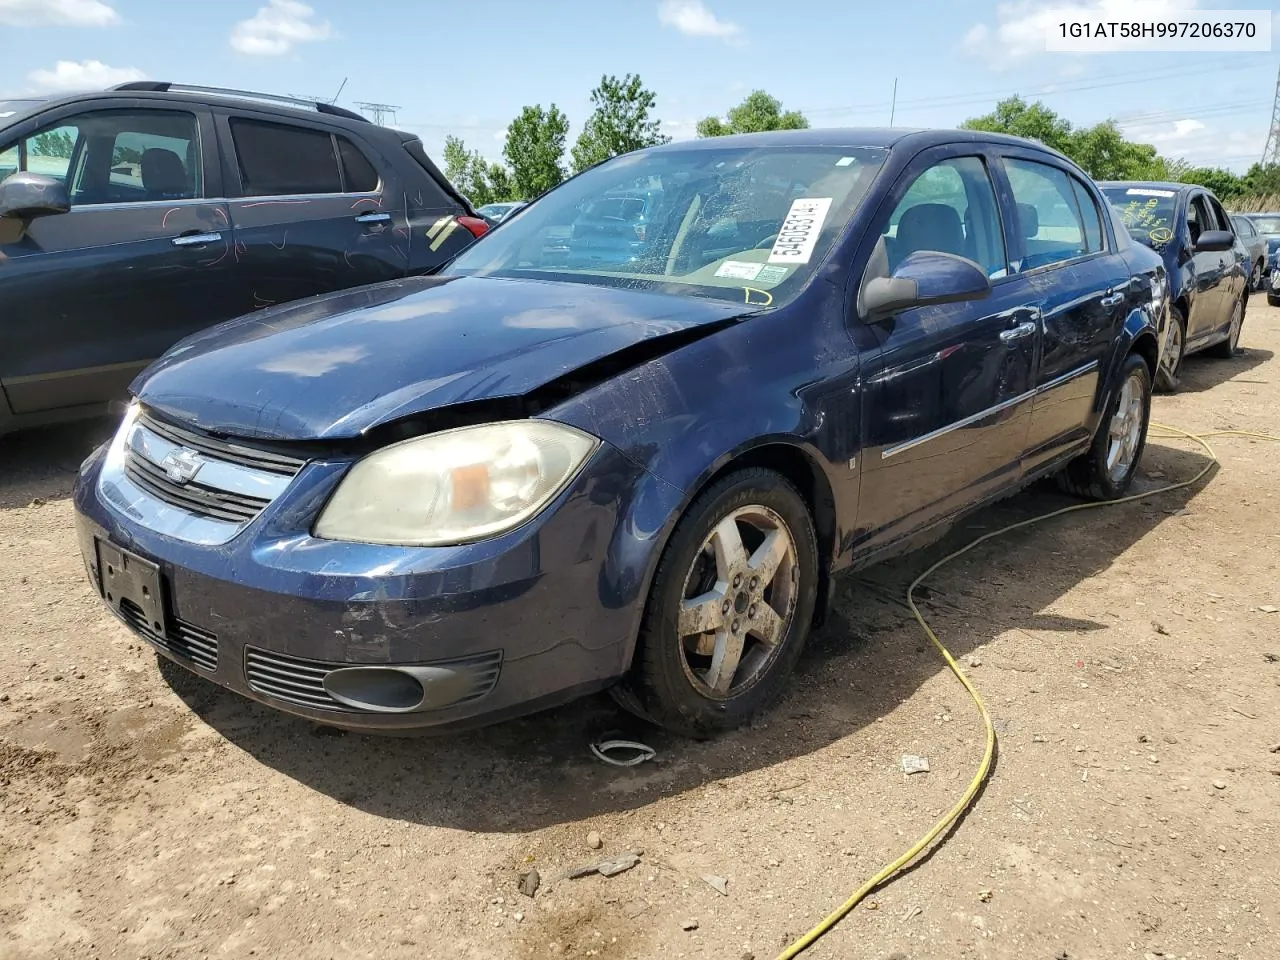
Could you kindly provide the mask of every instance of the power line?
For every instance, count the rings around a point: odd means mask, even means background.
[[[401,107],[385,103],[357,102],[355,105],[367,114],[370,114],[373,122],[378,125],[384,125],[384,120],[389,118],[393,124],[396,123],[396,113]]]

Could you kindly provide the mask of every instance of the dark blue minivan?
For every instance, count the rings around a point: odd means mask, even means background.
[[[831,597],[831,575],[898,552],[918,535],[1049,474],[1083,497],[1116,498],[1127,490],[1143,449],[1167,303],[1167,275],[1158,255],[1131,240],[1096,187],[1070,160],[1035,143],[978,132],[812,129],[674,143],[618,157],[566,182],[455,258],[437,276],[397,280],[266,309],[184,340],[133,382],[133,401],[114,439],[84,462],[74,496],[87,572],[110,610],[166,657],[244,696],[328,724],[368,730],[458,726],[497,720],[607,687],[635,713],[695,737],[740,725],[777,696]],[[662,192],[633,257],[574,266],[548,254],[548,235],[600,198],[624,195],[640,182]]]

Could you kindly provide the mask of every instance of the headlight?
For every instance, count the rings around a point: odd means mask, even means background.
[[[420,546],[454,545],[484,539],[512,529],[537,514],[571,481],[601,441],[572,428],[544,420],[523,420],[454,429],[394,444],[365,457],[354,465],[322,511],[314,530],[316,537],[333,540]]]

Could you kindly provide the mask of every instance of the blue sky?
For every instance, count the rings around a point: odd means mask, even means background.
[[[1280,37],[1276,0],[794,0],[478,0],[469,4],[436,0],[222,0],[216,3],[164,0],[0,0],[0,94],[89,87],[143,77],[331,98],[346,77],[340,105],[376,100],[397,105],[396,125],[417,132],[437,157],[446,134],[455,133],[493,160],[499,158],[505,126],[524,104],[556,102],[574,122],[571,141],[589,110],[589,92],[604,73],[638,72],[658,97],[658,115],[673,138],[693,137],[697,118],[722,113],[755,87],[765,89],[821,126],[888,124],[894,79],[898,79],[897,126],[953,126],[1014,92],[1040,99],[1078,125],[1115,117],[1131,135],[1193,162],[1243,169],[1261,156],[1271,116],[1280,53],[1045,53],[1043,28],[1066,9],[1111,19],[1140,11],[1162,17],[1215,8],[1270,10]]]

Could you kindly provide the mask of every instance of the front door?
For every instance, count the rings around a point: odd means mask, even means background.
[[[1186,338],[1188,345],[1217,329],[1226,319],[1226,298],[1223,291],[1227,276],[1227,254],[1219,251],[1196,252],[1195,245],[1202,232],[1220,229],[1205,194],[1196,192],[1189,199],[1186,215],[1186,227],[1189,243],[1187,249],[1190,260],[1192,291]]]
[[[52,118],[41,117],[14,144],[0,144],[0,154],[16,151],[21,169],[65,180],[72,206],[68,213],[35,219],[21,240],[0,246],[0,379],[13,411],[20,414],[99,403],[118,397],[140,369],[184,336],[233,315],[233,237],[224,203],[202,199],[217,194],[216,170],[203,153],[213,138],[211,122],[201,114],[164,108],[88,109],[79,104]]]
[[[993,281],[991,295],[976,301],[908,310],[876,326],[882,346],[864,364],[864,460],[857,534],[864,548],[875,549],[947,515],[1012,481],[1019,469],[1031,412],[1031,381],[1039,332],[1039,308],[1026,281],[1010,274],[996,198],[985,156],[955,156],[955,149],[926,152],[910,166],[886,203],[882,234],[891,269],[913,252],[932,250],[964,256],[978,263]]]

